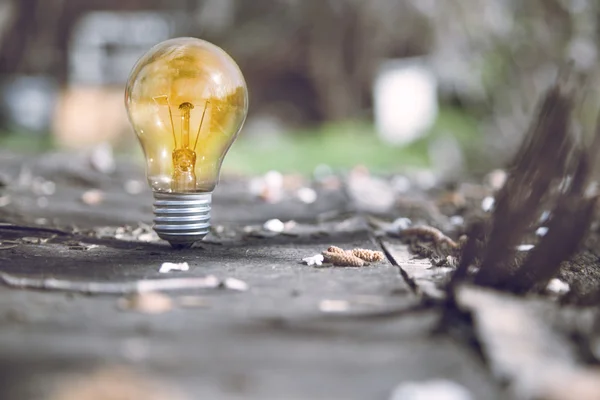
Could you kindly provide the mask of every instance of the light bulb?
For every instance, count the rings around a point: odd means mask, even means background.
[[[224,50],[208,42],[194,38],[176,38],[159,43],[142,56],[133,68],[128,80],[125,93],[125,103],[130,122],[137,135],[145,156],[147,177],[154,194],[154,229],[159,237],[170,242],[173,247],[188,247],[200,240],[209,232],[212,192],[218,182],[223,159],[239,132],[246,118],[248,107],[247,87],[243,76],[237,64]]]

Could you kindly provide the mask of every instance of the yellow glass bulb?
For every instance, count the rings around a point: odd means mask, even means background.
[[[207,233],[208,221],[195,220],[196,230],[187,222],[187,232],[184,228],[183,218],[200,217],[196,215],[186,215],[180,202],[188,202],[188,214],[199,213],[199,204],[207,203],[210,211],[210,197],[200,195],[211,193],[218,182],[223,159],[239,132],[246,118],[248,107],[248,96],[245,80],[237,64],[224,50],[208,42],[194,38],[178,38],[165,41],[153,47],[136,63],[127,82],[125,100],[128,116],[142,146],[146,161],[146,171],[149,183],[155,193],[155,211],[168,211],[163,217],[169,220],[155,220],[155,228],[160,236],[170,241],[186,243],[201,236],[199,225],[207,226],[203,228]],[[178,214],[182,221],[173,220]]]
[[[154,190],[164,192],[203,192],[212,191],[218,182],[221,165],[225,155],[238,134],[246,117],[248,106],[247,88],[241,71],[231,57],[220,48],[203,40],[192,38],[177,38],[160,43],[148,51],[135,65],[127,83],[125,98],[129,118],[142,146],[146,158],[148,182]]]

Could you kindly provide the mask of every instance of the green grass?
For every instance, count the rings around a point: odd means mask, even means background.
[[[394,147],[380,141],[372,124],[364,122],[352,122],[323,124],[320,128],[308,131],[294,131],[266,142],[257,142],[257,138],[245,138],[242,133],[226,157],[223,167],[223,171],[251,174],[263,173],[273,169],[283,172],[311,173],[319,164],[325,164],[335,169],[347,169],[360,163],[375,171],[396,171],[408,167],[425,167],[429,165],[428,146],[432,139],[452,134],[467,151],[477,144],[477,123],[460,112],[446,108],[441,113],[433,129],[423,138],[403,147]]]
[[[410,167],[425,167],[429,165],[428,146],[431,140],[446,135],[453,135],[468,153],[477,151],[479,135],[476,122],[462,111],[445,108],[440,111],[436,124],[426,136],[404,147],[394,147],[380,141],[372,124],[364,121],[335,123],[327,123],[316,129],[287,132],[274,138],[258,142],[257,138],[245,137],[243,131],[226,157],[223,167],[224,172],[252,175],[274,170],[285,172],[311,173],[319,164],[325,164],[334,169],[346,169],[361,164],[376,172],[397,171]],[[38,135],[11,133],[0,135],[0,148],[18,152],[31,153],[46,151],[55,148],[49,134],[43,140]],[[117,150],[141,161],[141,153],[136,149],[127,148]]]

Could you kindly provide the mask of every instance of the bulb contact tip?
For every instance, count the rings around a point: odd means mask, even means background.
[[[153,228],[161,239],[168,241],[173,248],[181,249],[190,247],[196,242],[201,240],[209,233],[210,227],[210,216],[212,197],[212,193],[172,193],[154,192],[154,224]]]

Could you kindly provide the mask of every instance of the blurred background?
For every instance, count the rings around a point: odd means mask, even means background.
[[[597,70],[600,4],[595,0],[253,0],[4,0],[0,1],[0,148],[11,151],[40,152],[61,149],[81,151],[108,144],[118,154],[141,160],[141,152],[126,117],[123,101],[124,84],[135,61],[154,44],[172,37],[193,36],[213,42],[230,53],[244,72],[250,92],[250,112],[242,133],[226,159],[223,170],[229,173],[256,174],[276,169],[282,172],[312,173],[324,169],[342,169],[360,165],[374,171],[398,171],[423,167],[445,175],[484,173],[504,163],[519,144],[541,93],[552,83],[563,60],[572,59],[578,72],[592,76],[584,107],[577,117],[584,128],[593,123],[599,102],[595,90],[599,81]]]

